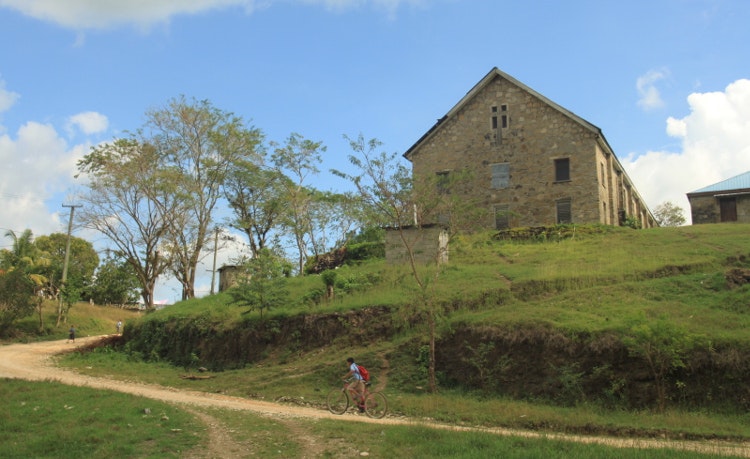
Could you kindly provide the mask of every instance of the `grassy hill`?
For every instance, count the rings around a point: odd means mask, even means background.
[[[750,392],[750,337],[747,332],[750,307],[750,286],[744,284],[743,269],[750,269],[750,226],[734,224],[639,230],[608,227],[562,227],[546,234],[507,241],[490,233],[459,237],[450,244],[450,262],[432,286],[441,311],[436,359],[441,395],[426,395],[426,331],[412,305],[416,288],[406,267],[386,265],[382,259],[337,269],[335,301],[320,301],[323,282],[319,275],[289,279],[290,301],[288,306],[259,314],[232,304],[225,293],[180,303],[126,323],[124,339],[112,344],[124,351],[117,357],[102,352],[109,364],[85,365],[94,373],[115,365],[124,378],[145,378],[175,386],[196,387],[175,375],[202,366],[213,371],[201,389],[239,395],[322,404],[322,397],[345,371],[344,359],[351,354],[371,370],[379,387],[388,390],[399,413],[449,420],[530,427],[565,425],[571,431],[618,429],[611,425],[628,425],[632,420],[612,421],[611,414],[594,429],[601,410],[644,409],[665,413],[678,409],[742,415]],[[698,430],[745,436],[725,425],[679,427],[684,431]],[[666,419],[637,422],[646,431],[659,430]],[[548,408],[531,409],[529,404],[541,403]],[[85,367],[74,359],[70,365]]]

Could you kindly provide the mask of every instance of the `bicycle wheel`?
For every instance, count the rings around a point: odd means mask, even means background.
[[[334,414],[340,415],[346,412],[349,405],[349,398],[344,390],[340,389],[334,389],[328,394],[327,399],[327,406],[329,411]]]
[[[368,395],[365,400],[365,412],[369,417],[378,419],[382,418],[386,415],[387,411],[387,399],[382,393],[378,392],[373,392]]]

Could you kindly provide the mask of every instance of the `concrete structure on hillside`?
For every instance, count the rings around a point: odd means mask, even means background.
[[[386,228],[385,243],[386,262],[393,264],[401,264],[408,261],[408,254],[406,248],[408,246],[414,257],[415,262],[426,265],[443,264],[447,263],[449,258],[448,247],[448,233],[446,229],[438,225],[426,225],[419,228],[410,227],[396,228]]]
[[[461,195],[484,211],[482,218],[472,220],[474,229],[499,229],[524,226],[546,226],[561,223],[622,225],[636,219],[645,227],[659,226],[599,128],[553,102],[494,67],[444,116],[403,155],[412,163],[412,173],[415,181],[437,175],[438,192],[447,192],[440,188],[441,178],[458,171],[468,171],[472,182],[463,184],[460,190],[449,190]],[[453,216],[452,220],[462,220],[462,216]],[[463,222],[474,217],[464,216]]]
[[[691,209],[692,224],[732,222],[750,223],[750,171],[694,191],[687,194]]]

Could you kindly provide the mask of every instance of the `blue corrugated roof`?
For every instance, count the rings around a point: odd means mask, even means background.
[[[716,192],[744,189],[750,189],[750,171],[744,173],[725,180],[694,191],[691,193]]]

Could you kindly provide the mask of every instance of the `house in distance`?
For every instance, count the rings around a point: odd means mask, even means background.
[[[687,194],[691,209],[692,224],[732,222],[750,223],[750,171],[691,192]]]
[[[450,192],[462,193],[467,202],[477,203],[484,211],[474,225],[475,229],[503,229],[511,227],[530,227],[560,224],[592,224],[623,225],[637,221],[643,228],[658,226],[651,212],[638,192],[599,128],[548,99],[497,68],[493,68],[444,116],[404,153],[404,157],[411,162],[414,181],[431,176],[446,177],[455,172],[467,173],[469,182]]]

